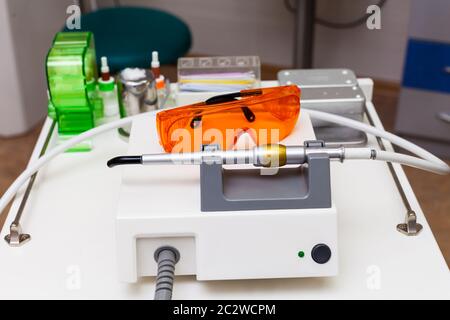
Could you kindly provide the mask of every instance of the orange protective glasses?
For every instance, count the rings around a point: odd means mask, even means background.
[[[294,85],[277,87],[247,90],[213,97],[203,102],[164,111],[157,113],[157,125],[160,142],[166,152],[191,152],[200,151],[202,145],[213,144],[218,144],[222,150],[232,149],[241,134],[248,133],[256,145],[277,143],[291,133],[297,121],[300,110],[300,89]]]

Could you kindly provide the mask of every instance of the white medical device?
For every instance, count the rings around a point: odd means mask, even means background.
[[[307,208],[276,209],[284,206],[266,201],[267,209],[245,210],[219,205],[217,211],[208,210],[207,198],[215,196],[212,191],[202,190],[201,183],[214,188],[215,182],[205,182],[202,174],[210,175],[215,168],[203,168],[198,165],[160,165],[124,167],[116,222],[117,259],[120,279],[127,282],[136,282],[140,276],[157,276],[157,263],[153,257],[154,251],[163,246],[175,247],[181,254],[176,271],[177,275],[196,275],[198,280],[210,280],[332,276],[337,274],[338,268],[337,233],[337,211],[331,200],[327,202],[325,196],[321,207],[321,199],[310,201]],[[241,165],[237,166],[224,166],[221,184],[225,200],[232,201],[231,207],[238,202],[257,198],[259,188],[264,188],[263,181],[267,181],[267,187],[274,189],[273,179],[281,174],[274,175],[274,168],[262,169]],[[164,152],[158,142],[154,115],[143,115],[133,121],[128,154],[154,154]],[[305,199],[313,193],[308,181],[300,176],[308,176],[306,168],[285,168],[298,172],[281,181],[281,189],[285,184],[285,190],[272,190],[274,197],[286,196],[279,201],[287,202],[296,196]],[[305,140],[315,140],[314,134],[309,117],[303,114],[292,134],[282,142],[286,146],[302,144]],[[329,167],[322,186],[314,180],[315,188],[323,188],[323,194],[330,196]],[[245,191],[237,187],[243,184],[256,191]],[[314,192],[320,198],[320,189]],[[205,174],[202,170],[211,170]]]

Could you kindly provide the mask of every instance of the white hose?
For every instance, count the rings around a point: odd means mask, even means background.
[[[342,125],[366,132],[385,139],[423,158],[421,159],[405,155],[376,150],[377,159],[392,162],[397,162],[434,172],[442,174],[446,174],[450,173],[450,169],[447,164],[427,151],[412,143],[404,139],[387,132],[354,120],[331,114],[313,110],[307,110],[310,116],[317,119]],[[4,210],[20,189],[28,180],[31,176],[56,156],[64,152],[80,142],[110,130],[122,127],[132,123],[133,119],[143,114],[125,118],[99,126],[83,133],[57,146],[29,165],[10,186],[0,199],[0,214]],[[346,159],[371,159],[372,148],[350,148],[345,151]],[[149,114],[154,114],[158,111],[153,111]]]
[[[424,149],[404,139],[393,134],[361,122],[350,119],[332,114],[308,109],[307,112],[311,118],[319,119],[323,121],[330,122],[362,131],[387,140],[396,145],[422,158],[421,159],[392,152],[381,151],[377,150],[376,152],[378,160],[383,160],[389,162],[397,162],[416,167],[425,170],[441,174],[450,174],[450,167],[443,161]],[[346,157],[348,152],[358,152],[350,150],[358,150],[353,148],[351,149],[346,149]]]
[[[376,156],[375,160],[379,160],[389,162],[398,163],[410,166],[424,170],[433,172],[439,174],[449,174],[449,167],[444,163],[447,167],[445,168],[440,164],[426,160],[411,156],[398,153],[376,150]]]
[[[14,197],[23,185],[27,182],[30,177],[51,160],[58,155],[64,152],[74,146],[83,141],[110,130],[119,128],[132,123],[133,119],[142,115],[142,114],[139,115],[125,118],[114,121],[97,127],[82,133],[59,145],[45,153],[42,157],[31,163],[16,179],[9,187],[0,199],[0,214],[5,209],[8,204]],[[157,112],[155,111],[151,111],[150,114]]]
[[[369,148],[345,148],[344,155],[344,159],[361,159],[366,160],[370,159],[375,160],[398,163],[404,165],[406,165],[424,170],[433,172],[439,174],[445,174],[442,169],[442,166],[430,161],[411,156],[398,153],[378,150],[373,149]]]

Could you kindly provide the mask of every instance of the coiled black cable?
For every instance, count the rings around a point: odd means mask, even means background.
[[[370,15],[370,14],[367,13],[362,16],[352,21],[339,23],[340,22],[334,22],[323,19],[319,17],[315,17],[315,21],[316,23],[329,28],[342,29],[353,28],[365,23]],[[297,10],[296,9],[292,4],[290,0],[284,0],[284,3],[287,9],[291,12],[295,12]],[[382,8],[388,0],[380,0],[377,4],[378,7]]]

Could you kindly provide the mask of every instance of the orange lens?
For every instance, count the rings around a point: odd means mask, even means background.
[[[241,133],[248,133],[257,145],[275,143],[285,138],[294,128],[300,112],[300,89],[294,85],[270,88],[244,90],[237,94],[241,98],[237,100],[231,95],[218,96],[203,102],[160,112],[157,115],[157,124],[160,143],[166,152],[191,152],[201,150],[201,145],[212,144],[218,144],[222,150],[232,149]],[[232,100],[227,102],[221,102],[227,99]]]

